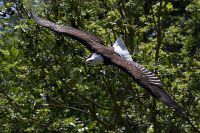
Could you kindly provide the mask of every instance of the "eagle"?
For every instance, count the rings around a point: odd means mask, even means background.
[[[86,59],[86,62],[91,65],[106,64],[110,64],[115,66],[127,74],[138,84],[143,88],[155,98],[160,101],[164,103],[166,105],[174,109],[178,112],[182,112],[180,107],[171,97],[168,93],[163,90],[163,85],[161,81],[155,74],[136,62],[132,59],[129,52],[122,39],[122,37],[119,37],[114,44],[113,47],[109,47],[105,46],[103,41],[99,38],[96,36],[91,34],[72,27],[65,26],[56,24],[56,23],[43,19],[39,17],[35,13],[31,13],[31,16],[38,25],[45,27],[57,33],[65,35],[74,39],[78,41],[91,51],[91,53],[92,53],[90,57]]]

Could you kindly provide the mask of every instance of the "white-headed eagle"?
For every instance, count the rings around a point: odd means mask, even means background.
[[[180,113],[181,109],[177,103],[162,89],[163,87],[162,82],[154,74],[136,62],[132,60],[132,59],[121,37],[119,37],[112,47],[106,47],[103,42],[102,40],[95,36],[88,33],[71,27],[63,26],[57,24],[43,19],[39,17],[33,13],[31,13],[32,17],[36,22],[39,25],[48,28],[53,31],[67,36],[72,38],[78,41],[88,48],[92,53],[92,55],[85,61],[89,63],[89,64],[94,65],[106,63],[107,64],[111,64],[117,67],[126,73],[137,83],[143,88],[147,91],[155,98],[159,100],[165,104],[171,107],[172,107]]]

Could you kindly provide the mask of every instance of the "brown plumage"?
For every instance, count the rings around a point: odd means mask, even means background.
[[[104,60],[117,67],[126,73],[137,83],[143,88],[149,92],[153,97],[159,100],[165,104],[176,109],[179,113],[181,110],[179,106],[162,88],[162,82],[151,72],[142,66],[137,63],[133,61],[129,62],[120,57],[119,55],[114,52],[113,48],[106,47],[101,39],[86,32],[84,32],[74,28],[65,26],[61,26],[49,21],[40,18],[32,12],[32,17],[36,22],[38,24],[51,30],[56,32],[70,37],[78,41],[87,47],[91,52],[99,54],[104,58]]]

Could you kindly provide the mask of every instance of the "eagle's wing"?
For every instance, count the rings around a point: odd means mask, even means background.
[[[165,104],[171,107],[172,107],[178,111],[182,111],[181,110],[179,106],[162,88],[162,84],[160,84],[160,81],[153,82],[153,77],[150,81],[148,74],[153,74],[151,73],[147,73],[150,72],[145,70],[142,66],[135,62],[134,61],[130,62],[127,61],[122,58],[117,54],[116,54],[112,48],[109,48],[103,45],[102,41],[96,37],[90,34],[71,27],[57,25],[57,24],[40,18],[36,15],[32,13],[32,16],[35,21],[40,25],[47,28],[51,29],[51,30],[56,32],[70,37],[73,38],[78,41],[84,45],[90,50],[95,53],[97,53],[103,56],[106,60],[111,62],[114,65],[126,73],[137,83],[143,88],[149,92],[152,96],[161,101]]]
[[[116,40],[116,41],[113,46],[115,52],[118,54],[123,58],[128,61],[133,61],[133,60],[124,42],[121,36]]]
[[[32,18],[36,21],[36,23],[44,27],[46,27],[58,33],[63,34],[75,39],[76,40],[77,40],[85,45],[89,50],[93,51],[95,49],[89,45],[87,45],[91,42],[97,42],[103,45],[104,45],[104,44],[103,40],[102,40],[96,36],[93,35],[89,33],[76,29],[72,27],[70,27],[59,25],[50,21],[43,19],[39,18],[35,13],[31,13]]]

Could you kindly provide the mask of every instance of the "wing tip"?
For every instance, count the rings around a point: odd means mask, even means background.
[[[150,89],[149,91],[152,96],[166,105],[173,108],[174,109],[178,112],[182,111],[182,110],[178,104],[171,98],[171,96],[160,87],[156,86],[152,85],[154,86],[150,86],[149,89]]]

